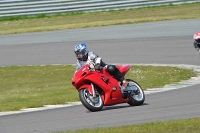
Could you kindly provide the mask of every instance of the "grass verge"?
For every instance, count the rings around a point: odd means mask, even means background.
[[[200,122],[200,118],[196,118],[192,119],[176,120],[167,121],[163,122],[154,122],[142,124],[124,126],[105,128],[87,129],[86,129],[75,131],[57,132],[58,133],[200,133],[200,128],[199,124]]]
[[[35,16],[24,16],[10,17],[0,18],[0,35],[7,34],[21,33],[34,32],[46,31],[59,30],[68,29],[81,28],[94,27],[111,25],[128,24],[157,21],[169,20],[192,19],[196,18],[200,18],[199,10],[200,12],[200,2],[197,3],[176,5],[174,5],[153,7],[134,9],[123,10],[113,11],[108,11],[96,12],[86,13],[80,12],[61,15],[62,14],[58,14],[51,16],[49,16],[42,14]]]
[[[16,66],[0,67],[0,112],[17,110],[21,109],[26,108],[40,107],[44,105],[54,104],[61,104],[69,102],[79,101],[77,90],[71,85],[71,79],[75,70],[75,66],[71,65],[58,65],[56,66],[48,65],[46,66]],[[133,79],[141,85],[144,90],[148,88],[154,88],[161,87],[167,84],[170,84],[178,82],[182,80],[186,80],[193,76],[197,75],[195,72],[188,69],[176,68],[177,67],[151,66],[132,66],[126,77],[127,78]]]

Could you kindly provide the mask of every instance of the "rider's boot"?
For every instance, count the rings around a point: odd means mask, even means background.
[[[128,82],[125,78],[121,83],[121,88],[122,96],[125,100],[127,97],[127,92],[125,90],[129,83]]]
[[[125,78],[122,82],[122,84],[121,89],[124,90],[128,85],[129,84],[127,80]]]

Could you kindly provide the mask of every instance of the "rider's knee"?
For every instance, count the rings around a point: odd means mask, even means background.
[[[116,69],[117,68],[113,65],[108,65],[107,68],[108,73],[112,74],[115,73]]]

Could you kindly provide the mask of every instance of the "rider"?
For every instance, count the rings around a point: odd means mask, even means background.
[[[77,66],[76,71],[77,71],[83,66],[88,63],[92,62],[96,65],[94,65],[95,70],[99,70],[103,67],[105,67],[108,73],[111,75],[117,80],[121,82],[122,82],[124,88],[126,88],[128,84],[128,82],[124,77],[117,67],[114,65],[109,65],[105,64],[99,56],[95,53],[91,51],[89,51],[88,52],[87,47],[85,43],[80,43],[82,44],[77,44],[74,49],[75,54],[77,58]]]
[[[200,51],[200,33],[197,32],[195,33],[193,39],[194,37],[194,47],[198,50],[196,51]]]

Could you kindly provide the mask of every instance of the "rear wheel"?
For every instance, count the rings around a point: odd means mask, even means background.
[[[84,88],[86,89],[81,89],[79,92],[79,97],[82,104],[89,110],[93,112],[96,111],[100,111],[103,107],[103,102],[101,97],[98,91],[95,91],[95,97],[94,97],[89,93],[88,89]]]
[[[128,92],[127,91],[129,99],[128,104],[132,106],[138,106],[143,104],[145,99],[145,97],[144,92],[141,86],[136,82],[134,80],[128,79],[129,85],[130,86],[134,87],[134,90],[132,90]]]

